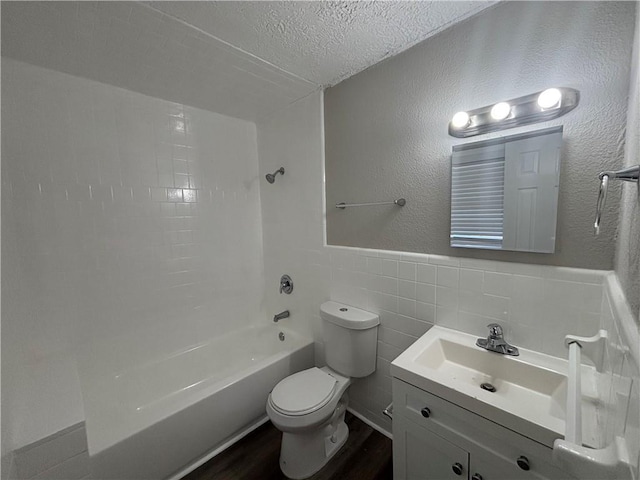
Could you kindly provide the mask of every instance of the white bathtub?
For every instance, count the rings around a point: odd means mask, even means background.
[[[86,420],[92,475],[97,479],[159,479],[168,477],[220,446],[264,416],[268,394],[278,381],[295,372],[313,366],[313,342],[276,325],[261,327],[252,327],[230,333],[163,358],[106,376],[85,398]],[[285,333],[285,341],[279,339],[279,332]]]

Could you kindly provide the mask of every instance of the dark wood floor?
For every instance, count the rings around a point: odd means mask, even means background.
[[[286,478],[279,469],[279,458],[281,433],[268,422],[225,451],[186,476],[183,480],[281,480]],[[314,480],[392,480],[392,444],[390,439],[378,432],[347,412],[346,421],[350,431],[348,440],[342,448],[325,467],[310,479]]]

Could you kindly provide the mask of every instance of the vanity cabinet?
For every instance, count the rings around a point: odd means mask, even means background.
[[[394,412],[393,427],[393,452],[394,480],[407,479],[439,479],[437,480],[468,478],[469,453],[428,430]],[[460,473],[455,473],[456,467]]]
[[[442,479],[491,480],[515,480],[519,479],[556,480],[572,478],[552,464],[552,448],[521,435],[441,398],[394,377],[393,384],[394,416],[393,421],[393,448],[394,480],[438,480]]]

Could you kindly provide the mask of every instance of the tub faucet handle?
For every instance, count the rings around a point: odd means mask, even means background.
[[[280,282],[280,286],[279,291],[281,295],[283,293],[287,294],[291,294],[293,290],[293,282],[290,276],[286,274],[281,276]]]

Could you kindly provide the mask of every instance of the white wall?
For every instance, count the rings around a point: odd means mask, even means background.
[[[599,409],[599,425],[603,448],[611,444],[617,436],[625,438],[632,474],[628,477],[637,479],[640,472],[640,332],[616,274],[612,272],[607,276],[602,304],[602,315],[600,327],[608,332],[608,339],[604,349],[603,374],[599,378],[598,385],[602,402]]]
[[[318,305],[327,298],[326,290],[318,287],[326,284],[329,273],[324,246],[323,206],[322,201],[324,191],[322,93],[318,92],[296,102],[257,126],[260,163],[261,196],[267,309],[269,318],[285,309],[290,309],[291,317],[281,321],[302,333],[314,333],[318,336],[318,312],[309,306]],[[278,294],[280,275],[288,273],[295,283],[292,295]],[[274,184],[268,184],[264,178],[265,174],[273,172],[283,165],[286,174],[277,176]]]
[[[242,325],[262,320],[263,274],[261,222],[255,124],[2,58],[2,110],[3,336],[3,428],[8,428],[12,449],[25,445],[84,419],[80,387],[86,380],[82,372],[125,368],[142,360],[170,352]]]

